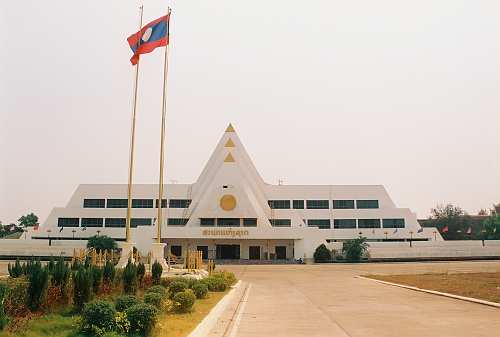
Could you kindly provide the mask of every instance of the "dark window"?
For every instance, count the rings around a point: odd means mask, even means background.
[[[124,218],[106,218],[105,221],[105,226],[108,227],[125,227],[126,225],[126,219]]]
[[[354,209],[354,200],[333,200],[333,209]]]
[[[79,227],[79,218],[58,218],[58,227]]]
[[[83,218],[82,217],[81,222],[82,227],[102,227],[103,225],[103,218]]]
[[[293,208],[296,209],[304,209],[304,200],[293,200]]]
[[[269,219],[270,222],[272,226],[277,227],[291,227],[291,219]]]
[[[380,228],[380,219],[358,219],[358,228]]]
[[[166,199],[162,199],[162,202],[161,207],[163,208],[167,208],[168,206],[168,200]],[[158,199],[155,199],[155,208],[158,208]]]
[[[169,207],[172,208],[189,208],[191,201],[190,199],[170,199],[169,202]]]
[[[321,229],[330,229],[330,219],[308,219],[307,222],[308,226],[311,227],[317,227]]]
[[[185,226],[189,220],[189,218],[168,218],[167,225],[170,226]]]
[[[329,207],[329,200],[306,200],[306,205],[307,209],[328,209]]]
[[[257,219],[255,218],[244,218],[243,221],[243,226],[246,227],[256,227],[257,225]]]
[[[86,208],[105,208],[105,199],[84,199],[83,207]]]
[[[337,229],[343,229],[356,228],[356,219],[334,219],[334,228]]]
[[[213,218],[200,218],[200,226],[215,226],[215,219]]]
[[[394,218],[390,219],[383,219],[383,228],[405,228],[405,219],[403,218]]]
[[[133,199],[132,202],[132,208],[153,208],[153,199]]]
[[[356,207],[359,209],[374,209],[379,208],[379,204],[378,200],[357,200],[356,203]]]
[[[268,200],[268,205],[269,203],[270,208],[275,209],[290,209],[290,200]]]
[[[107,208],[127,208],[128,204],[128,200],[126,199],[107,199]]]
[[[152,219],[150,218],[131,218],[131,227],[144,226],[151,226],[152,224]]]
[[[178,245],[172,245],[170,248],[170,250],[171,254],[177,256],[177,257],[181,257],[182,255],[182,246]]]
[[[218,218],[217,221],[217,226],[222,227],[239,227],[240,225],[240,219],[238,218]]]

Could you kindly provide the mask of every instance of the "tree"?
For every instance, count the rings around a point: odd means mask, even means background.
[[[464,210],[457,206],[450,204],[444,205],[437,205],[436,208],[432,208],[430,219],[435,227],[441,232],[443,228],[448,227],[448,232],[442,233],[444,240],[459,240],[468,238],[466,234],[471,222],[468,214]]]
[[[38,216],[37,216],[33,213],[29,213],[29,214],[22,216],[18,219],[19,224],[24,227],[26,227],[35,226],[38,222]]]
[[[478,211],[478,215],[482,216],[486,216],[488,215],[488,211],[485,209],[481,209]]]
[[[95,235],[93,236],[88,238],[87,247],[88,248],[92,248],[96,249],[96,251],[117,249],[117,245],[116,241],[112,238],[108,236],[104,235],[98,236],[100,235]]]
[[[500,214],[493,214],[483,222],[483,224],[485,232],[485,239],[500,239]]]
[[[360,261],[362,257],[367,255],[369,246],[365,237],[362,237],[354,239],[348,240],[343,243],[342,251],[345,256],[346,260],[353,261]]]
[[[325,245],[326,244],[320,244],[316,249],[313,256],[314,258],[314,262],[320,263],[323,262],[327,262],[331,261],[332,258],[331,253]]]

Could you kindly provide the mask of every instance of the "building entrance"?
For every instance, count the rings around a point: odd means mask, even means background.
[[[216,245],[216,259],[240,259],[240,245]]]
[[[208,246],[197,246],[197,251],[202,251],[202,259],[204,259],[204,260],[208,259]]]
[[[260,260],[260,246],[250,246],[249,249],[249,259],[252,260]]]
[[[286,246],[277,246],[275,247],[276,259],[286,259]]]

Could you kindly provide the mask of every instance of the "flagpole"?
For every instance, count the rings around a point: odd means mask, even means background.
[[[136,119],[137,105],[138,82],[139,74],[139,70],[140,58],[139,58],[135,67],[134,88],[133,101],[132,118],[131,133],[130,146],[129,169],[128,179],[127,198],[126,228],[126,242],[129,243],[131,242],[131,237],[130,233],[131,221],[132,194],[132,186],[133,170],[134,160],[135,138]],[[143,14],[143,5],[139,7],[140,11],[139,32],[142,28]]]
[[[169,40],[165,47],[164,59],[163,72],[163,82],[162,105],[161,134],[160,139],[160,149],[159,180],[158,203],[157,226],[157,244],[161,243],[162,212],[163,187],[164,167],[164,154],[165,132],[166,117],[167,107],[167,101],[168,67],[169,65],[168,60],[168,56]],[[170,16],[171,10],[169,6],[168,11],[168,32],[167,39],[169,39],[170,25]]]

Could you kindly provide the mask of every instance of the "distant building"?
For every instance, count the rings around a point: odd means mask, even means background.
[[[311,258],[316,247],[322,243],[344,240],[362,236],[374,241],[443,240],[435,228],[421,228],[414,213],[409,208],[397,208],[382,185],[272,185],[264,182],[254,165],[233,128],[229,125],[197,181],[192,184],[165,184],[165,197],[162,201],[165,222],[162,226],[162,240],[173,254],[183,256],[188,249],[197,249],[203,251],[204,257],[222,259],[274,259]],[[31,236],[35,239],[46,239],[50,235],[51,240],[80,240],[99,233],[121,240],[125,237],[125,218],[127,203],[126,185],[80,185],[66,206],[54,208],[38,232]],[[158,203],[156,184],[133,185],[132,218],[132,239],[140,249],[146,249],[156,236],[155,221]]]

